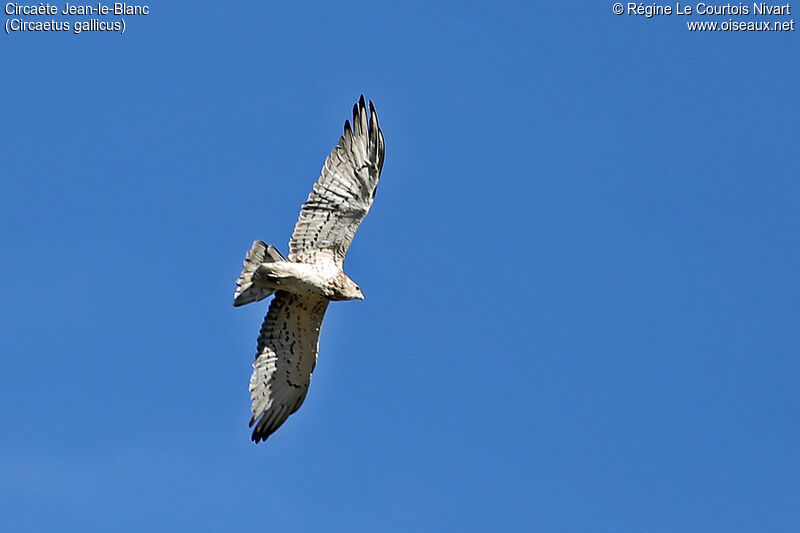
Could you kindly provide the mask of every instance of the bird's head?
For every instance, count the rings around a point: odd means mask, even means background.
[[[364,300],[364,295],[360,287],[351,279],[342,272],[336,278],[331,287],[331,292],[333,293],[328,296],[331,300],[353,300],[357,299]]]
[[[364,300],[364,295],[361,289],[355,282],[348,278],[348,283],[346,287],[346,299],[349,300],[359,299],[360,300]]]

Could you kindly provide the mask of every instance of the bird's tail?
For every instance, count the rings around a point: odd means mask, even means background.
[[[285,259],[279,251],[273,245],[268,245],[261,241],[255,241],[246,256],[243,266],[243,270],[237,281],[237,287],[234,298],[234,306],[236,307],[264,299],[272,294],[275,290],[256,286],[253,279],[254,274],[260,264],[281,261],[285,261]]]

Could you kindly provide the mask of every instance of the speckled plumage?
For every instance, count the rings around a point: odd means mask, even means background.
[[[275,295],[261,329],[250,387],[252,406],[253,442],[265,440],[285,422],[302,404],[306,396],[317,357],[320,327],[329,301],[363,299],[361,289],[343,272],[343,262],[356,231],[373,202],[384,159],[384,140],[373,105],[369,103],[368,115],[363,95],[353,109],[353,125],[346,121],[343,135],[325,162],[320,176],[303,206],[290,241],[288,260],[274,247],[257,240],[247,254],[234,298],[235,307]]]

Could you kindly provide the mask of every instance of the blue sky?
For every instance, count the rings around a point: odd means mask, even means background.
[[[154,531],[450,531],[681,532],[796,531],[800,520],[800,329],[800,213],[798,33],[687,32],[684,18],[615,16],[610,3],[440,2],[347,4],[175,2],[153,4],[147,17],[127,18],[126,33],[2,34],[0,202],[0,355],[0,530],[17,532]],[[232,308],[234,282],[251,241],[262,238],[284,251],[297,214],[356,99],[363,93],[376,104],[386,139],[386,162],[375,206],[359,230],[345,268],[364,290],[367,300],[332,304],[323,326],[319,361],[306,403],[265,445],[250,443],[248,380],[264,304]]]

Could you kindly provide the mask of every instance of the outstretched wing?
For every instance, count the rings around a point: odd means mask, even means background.
[[[324,259],[332,259],[341,268],[348,249],[358,227],[372,205],[384,159],[384,140],[373,104],[369,102],[370,113],[368,117],[363,95],[353,109],[353,127],[347,120],[338,143],[326,160],[320,176],[302,209],[289,244],[289,259],[296,262],[315,263]]]
[[[300,407],[305,399],[316,362],[320,327],[328,304],[328,300],[311,295],[298,295],[278,290],[262,325],[258,342],[258,350],[250,383],[253,416],[250,422],[251,427],[255,425],[251,438],[255,442],[265,440],[284,423],[286,419]]]

